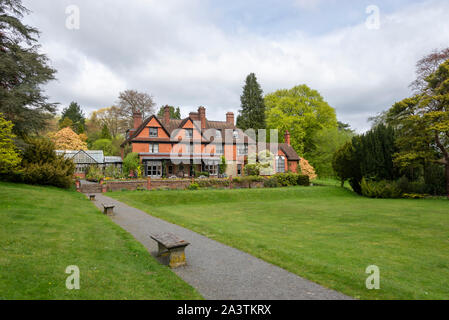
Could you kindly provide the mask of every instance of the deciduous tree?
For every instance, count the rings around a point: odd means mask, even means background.
[[[301,85],[288,90],[279,90],[266,96],[265,103],[267,110],[267,127],[271,129],[278,129],[281,134],[288,130],[291,135],[291,143],[296,152],[301,155],[311,152],[316,148],[313,140],[316,133],[325,128],[337,128],[337,123],[336,112],[323,98],[317,91],[311,89],[305,85]]]
[[[56,150],[87,150],[87,144],[81,140],[78,134],[75,133],[71,128],[65,128],[49,136],[54,142]]]
[[[127,123],[128,128],[131,128],[133,124],[133,112],[141,112],[143,119],[144,119],[155,113],[155,103],[152,96],[146,93],[142,93],[135,90],[127,90],[119,94],[118,106],[120,115]]]

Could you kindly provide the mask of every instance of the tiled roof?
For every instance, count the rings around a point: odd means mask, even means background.
[[[289,161],[298,161],[301,159],[291,145],[289,145],[286,143],[279,143],[278,145],[277,143],[278,149],[279,150],[281,150],[286,156]],[[273,144],[267,143],[266,146],[266,150],[271,150],[271,145]]]

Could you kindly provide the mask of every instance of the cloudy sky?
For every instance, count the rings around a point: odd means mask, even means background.
[[[370,127],[367,118],[385,109],[410,94],[408,86],[414,78],[414,67],[417,60],[434,49],[449,47],[449,1],[445,0],[240,0],[217,1],[207,0],[94,0],[23,0],[32,13],[25,22],[40,29],[42,49],[58,72],[56,80],[45,88],[52,101],[61,102],[61,108],[73,101],[80,103],[87,114],[94,110],[115,104],[120,91],[134,89],[152,94],[158,106],[167,104],[179,106],[184,115],[202,105],[206,106],[209,119],[225,121],[225,112],[238,110],[243,83],[247,73],[255,73],[265,93],[305,83],[319,92],[336,109],[339,120],[349,123],[360,132]],[[80,11],[79,29],[67,28],[67,20],[72,21],[66,11],[69,5],[76,5]],[[380,23],[376,29],[374,12],[366,9],[374,5],[380,10]]]

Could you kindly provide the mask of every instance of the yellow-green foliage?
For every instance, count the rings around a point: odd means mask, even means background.
[[[16,136],[12,134],[13,123],[4,119],[0,112],[0,174],[5,174],[9,173],[16,168],[21,161],[21,159],[14,144],[13,139]]]

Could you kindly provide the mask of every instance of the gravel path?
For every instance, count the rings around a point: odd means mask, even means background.
[[[317,299],[321,300],[334,299],[338,300],[351,298],[337,292],[325,288],[241,251],[225,245],[194,232],[154,217],[144,212],[101,194],[97,194],[95,205],[102,210],[102,203],[110,203],[115,205],[113,221],[129,232],[148,249],[151,254],[155,255],[157,251],[157,243],[150,238],[150,234],[165,232],[170,232],[192,243],[186,248],[187,266],[172,270],[179,276],[199,291],[205,299],[218,300],[250,300],[254,299],[267,300],[312,300]]]

